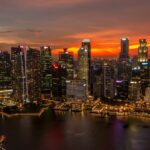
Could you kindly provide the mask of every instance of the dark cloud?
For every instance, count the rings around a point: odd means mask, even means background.
[[[8,30],[6,31],[0,31],[0,34],[9,34],[14,32],[15,31]]]
[[[42,30],[34,29],[26,29],[25,31],[32,33],[39,33],[44,32]]]
[[[125,36],[129,36],[132,38],[146,36],[144,37],[149,38],[150,31],[149,30],[150,22],[149,18],[150,10],[149,8],[150,4],[150,0],[85,0],[78,0],[74,1],[68,0],[62,0],[58,1],[54,0],[37,0],[33,1],[29,0],[0,0],[0,32],[3,36],[5,33],[5,40],[13,38],[13,40],[20,41],[31,41],[34,43],[47,43],[51,41],[56,44],[61,45],[68,45],[76,43],[80,41],[81,37],[84,38],[87,34],[94,39],[115,39],[125,35]],[[77,36],[82,34],[84,36]],[[76,38],[73,37],[76,36]]]

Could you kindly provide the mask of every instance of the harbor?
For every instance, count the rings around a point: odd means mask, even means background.
[[[131,116],[129,115],[140,117],[145,117],[150,118],[150,103],[146,101],[139,101],[135,103],[109,103],[105,103],[101,100],[100,99],[96,100],[90,99],[91,100],[83,101],[78,100],[74,101],[63,101],[63,102],[51,100],[45,100],[39,104],[36,103],[22,104],[9,103],[9,105],[4,105],[4,104],[0,106],[0,113],[3,118],[4,116],[10,118],[10,117],[23,116],[35,116],[39,117],[50,108],[51,109],[56,112],[57,111],[67,112],[68,111],[77,113],[81,113],[88,112],[91,114],[97,114],[101,117],[121,116]]]

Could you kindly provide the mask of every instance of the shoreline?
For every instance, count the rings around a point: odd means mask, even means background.
[[[49,109],[49,107],[45,107],[47,108],[43,108],[39,111],[41,112],[35,113],[20,113],[8,114],[4,112],[0,112],[0,114],[2,117],[13,118],[11,117],[23,116],[27,116],[40,117],[43,113]],[[133,117],[141,119],[149,119],[150,121],[150,116],[146,115],[148,114],[143,115],[142,113],[142,115],[140,114],[136,115],[138,114],[132,114],[134,115],[128,114],[130,115],[124,115],[126,116],[122,115],[121,116],[119,115],[114,116],[117,118],[118,117]],[[101,118],[108,118],[108,116],[106,117],[103,116],[103,117],[99,114],[95,113],[91,113],[94,115],[92,116],[97,116]],[[63,111],[58,111],[61,112],[65,112]],[[79,113],[81,112],[76,112]]]
[[[19,116],[35,116],[40,117],[47,109],[48,111],[48,107],[44,108],[43,108],[39,111],[41,112],[33,113],[17,113],[9,114],[4,112],[0,112],[0,115],[3,117],[4,116],[9,118]]]

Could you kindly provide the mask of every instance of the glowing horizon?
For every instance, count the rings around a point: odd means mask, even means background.
[[[120,40],[116,41],[113,41],[115,42],[109,41],[92,41],[91,44],[91,51],[92,57],[96,57],[113,58],[117,58],[119,55],[121,49],[120,44]],[[41,46],[46,45],[51,46],[52,48],[52,52],[53,56],[58,57],[59,52],[63,51],[63,48],[67,48],[69,50],[67,51],[73,52],[75,58],[77,58],[78,52],[79,48],[80,50],[82,40],[79,41],[81,42],[77,42],[79,43],[75,45],[74,43],[73,47],[70,43],[70,46],[62,46],[52,45],[45,43],[46,44],[38,43],[32,43],[32,42],[28,44],[24,42],[23,45],[27,45],[34,48],[40,49]],[[131,40],[133,41],[128,41],[130,42],[129,49],[129,55],[131,56],[136,55],[138,54],[139,40],[135,41]],[[0,40],[0,48],[2,51],[4,47],[4,50],[7,50],[14,45],[15,46],[22,45],[22,42],[21,45],[18,41],[18,43],[15,43],[15,41],[10,42],[10,44],[5,43],[4,41],[2,44]],[[150,47],[150,43],[148,43],[147,46]]]

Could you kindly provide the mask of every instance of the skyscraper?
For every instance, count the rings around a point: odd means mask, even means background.
[[[121,50],[117,64],[117,72],[118,76],[117,74],[116,91],[116,97],[120,98],[120,99],[124,100],[128,98],[128,87],[130,86],[128,86],[131,79],[132,68],[131,63],[129,60],[129,42],[128,38],[122,38],[121,41]]]
[[[60,100],[58,101],[65,99],[66,97],[66,81],[67,71],[65,66],[55,62],[55,63],[52,64],[52,97],[56,100]]]
[[[32,102],[32,101],[36,101],[40,100],[40,51],[35,49],[29,48],[26,53],[26,63],[27,75],[26,79],[27,77],[27,95],[28,99]]]
[[[87,96],[91,94],[91,47],[90,40],[86,39],[85,38],[82,42],[82,47],[79,49],[78,54],[78,78],[82,80],[85,80],[86,82],[86,94]]]
[[[147,88],[150,83],[150,61],[148,59],[148,50],[147,43],[146,39],[140,39],[139,41],[138,56],[138,60],[140,68],[140,72],[141,82],[142,92],[144,96],[145,94],[145,92],[146,86]]]
[[[148,50],[147,43],[146,39],[140,39],[139,42],[138,55],[138,62],[140,63],[144,63],[148,62]]]
[[[128,38],[122,38],[121,41],[121,50],[118,61],[118,79],[121,80],[127,79],[127,81],[129,77],[130,79],[129,75],[129,71],[131,68],[131,66],[129,62],[129,53],[128,55],[129,51],[129,42]]]
[[[81,48],[78,52],[78,79],[83,80],[85,80],[86,84],[85,87],[86,85],[86,96],[90,95],[89,94],[89,83],[90,85],[89,80],[89,67],[88,54],[88,50],[85,48],[81,47]]]
[[[60,64],[65,65],[67,72],[67,79],[73,79],[74,75],[74,64],[73,53],[72,52],[68,52],[66,48],[65,47],[64,52],[60,52],[59,55],[59,60]]]
[[[86,49],[88,53],[88,91],[91,96],[92,92],[92,88],[91,90],[92,87],[92,83],[93,85],[91,78],[92,78],[91,71],[91,41],[88,39],[83,39],[82,44],[82,48]]]
[[[11,78],[11,67],[10,54],[6,51],[2,52],[1,50],[0,52],[0,90],[7,90],[12,89]]]
[[[19,47],[12,47],[11,50],[11,54],[12,70],[12,80],[13,94],[13,98],[17,101],[23,102],[27,98],[26,91],[27,84],[26,79],[26,53],[25,55],[26,51],[26,47],[22,46],[17,46]]]
[[[93,86],[92,91],[93,89],[93,95],[96,100],[97,98],[102,96],[102,83],[103,83],[101,79],[102,75],[102,71],[103,61],[100,59],[96,60],[98,59],[95,59],[92,64],[92,78]]]
[[[103,83],[103,94],[102,94],[105,99],[112,100],[114,97],[114,92],[115,94],[114,90],[115,92],[114,85],[114,71],[112,66],[107,63],[105,63],[104,62],[102,71],[103,77],[102,75]]]
[[[82,46],[83,48],[88,50],[88,59],[89,69],[90,71],[91,61],[91,44],[89,39],[84,39],[82,42]]]
[[[121,41],[121,50],[119,58],[121,60],[127,60],[129,57],[129,53],[128,55],[129,51],[129,42],[128,38],[122,38]]]
[[[0,53],[0,99],[1,103],[3,101],[4,103],[4,100],[7,104],[8,98],[9,100],[12,96],[12,84],[11,71],[11,67],[10,54],[6,51],[2,52],[1,50]]]
[[[40,60],[41,78],[41,98],[43,99],[47,99],[51,98],[52,94],[51,96],[52,84],[52,80],[51,65],[52,62],[51,57],[51,48],[46,46],[42,47],[41,48]]]
[[[116,80],[115,87],[115,97],[116,99],[127,100],[128,96],[128,88],[129,82],[124,80]]]
[[[118,61],[117,65],[118,77],[118,78],[116,79],[121,80],[129,81],[131,77],[132,69],[131,63],[128,61]]]
[[[137,78],[132,78],[132,79],[129,85],[128,97],[129,101],[133,102],[139,100],[140,100],[141,95],[141,91],[140,80]]]

